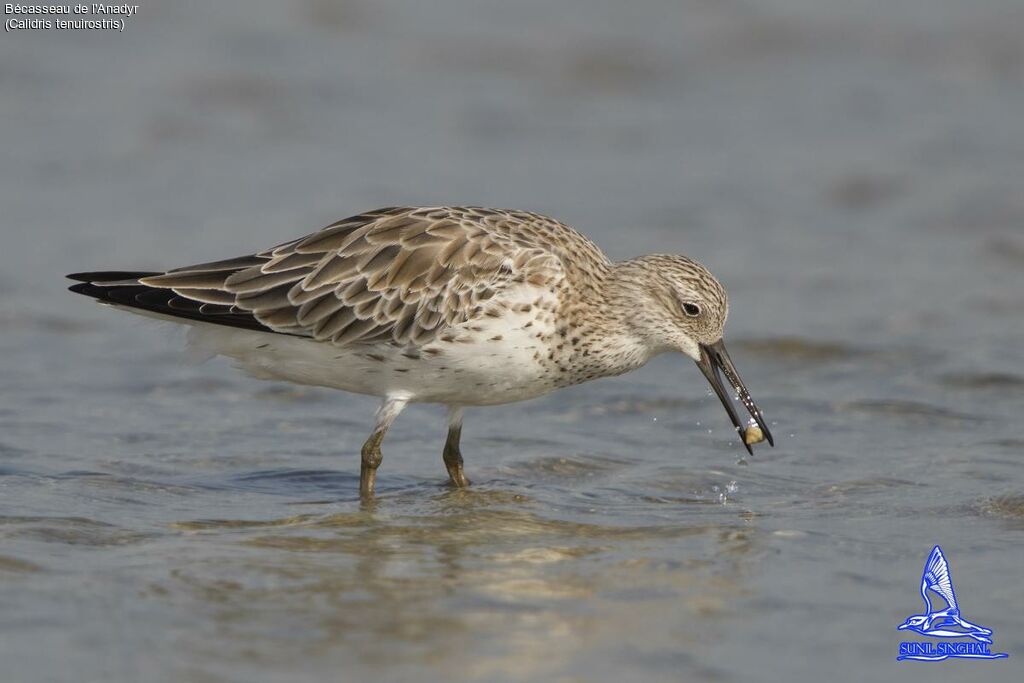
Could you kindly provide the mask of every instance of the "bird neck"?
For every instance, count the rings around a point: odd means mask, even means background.
[[[663,326],[663,320],[658,320],[659,296],[664,287],[644,256],[612,264],[602,283],[602,292],[604,305],[618,333],[636,345],[645,349],[647,359],[673,349],[665,343],[663,334],[658,334]]]
[[[568,316],[585,341],[580,343],[576,353],[588,373],[598,376],[611,376],[625,373],[642,366],[654,356],[669,349],[659,347],[647,334],[638,312],[647,296],[643,284],[643,274],[633,261],[612,264],[591,281],[593,285],[579,301],[582,305]]]

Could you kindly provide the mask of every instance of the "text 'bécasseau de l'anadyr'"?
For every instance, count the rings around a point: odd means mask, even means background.
[[[126,24],[125,19],[137,15],[140,5],[125,4],[115,5],[78,3],[74,4],[55,4],[37,5],[14,3],[4,3],[5,31],[36,30],[74,30],[78,29],[123,31]]]

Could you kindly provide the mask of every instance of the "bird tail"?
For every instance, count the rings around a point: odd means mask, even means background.
[[[177,319],[176,322],[197,321],[263,331],[272,331],[257,321],[249,311],[242,311],[231,305],[207,303],[181,295],[174,289],[143,284],[140,280],[164,274],[159,272],[127,271],[98,271],[68,274],[68,278],[79,282],[69,287],[70,291],[91,297],[102,303],[129,309],[136,313],[164,319]]]
[[[151,309],[146,300],[146,295],[151,288],[141,284],[138,279],[159,274],[154,272],[132,271],[98,271],[96,272],[83,272],[69,274],[65,277],[78,282],[69,287],[69,291],[92,297],[100,302],[134,308]]]

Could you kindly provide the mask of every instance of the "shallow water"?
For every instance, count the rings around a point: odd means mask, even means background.
[[[328,2],[160,3],[144,6],[122,35],[7,35],[0,44],[0,110],[6,133],[0,166],[0,378],[0,655],[5,681],[640,680],[1019,680],[1024,634],[1022,585],[1024,357],[1021,335],[1024,283],[1024,14],[1013,0],[707,3]],[[177,329],[100,308],[65,292],[61,274],[78,269],[173,267],[265,247],[369,207],[403,203],[474,203],[542,210],[583,229],[616,258],[652,251],[680,251],[701,259],[727,284],[732,302],[727,338],[739,370],[773,426],[778,446],[746,457],[692,362],[662,356],[641,371],[521,404],[468,411],[463,445],[471,490],[444,487],[442,410],[409,408],[388,437],[374,505],[357,501],[358,453],[375,405],[363,397],[253,381],[218,360],[197,367],[184,361]],[[899,622],[920,610],[919,573],[933,544],[944,546],[965,617],[993,629],[1003,662],[896,663]]]

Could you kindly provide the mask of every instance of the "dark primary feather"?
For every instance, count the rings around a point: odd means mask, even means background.
[[[151,276],[160,274],[155,272],[121,271],[98,271],[94,272],[87,272],[73,273],[65,276],[69,279],[81,282],[109,282],[123,280],[137,280],[138,278]]]
[[[103,282],[128,279],[119,276],[126,273],[112,272],[88,273],[96,278],[91,282],[82,282],[69,287],[70,291],[92,297],[102,302],[144,310],[169,316],[194,320],[241,328],[269,332],[274,331],[258,322],[250,312],[234,310],[229,306],[220,306],[201,303],[178,295],[172,290],[155,288],[140,285],[103,286]],[[70,275],[70,279],[79,279]]]

